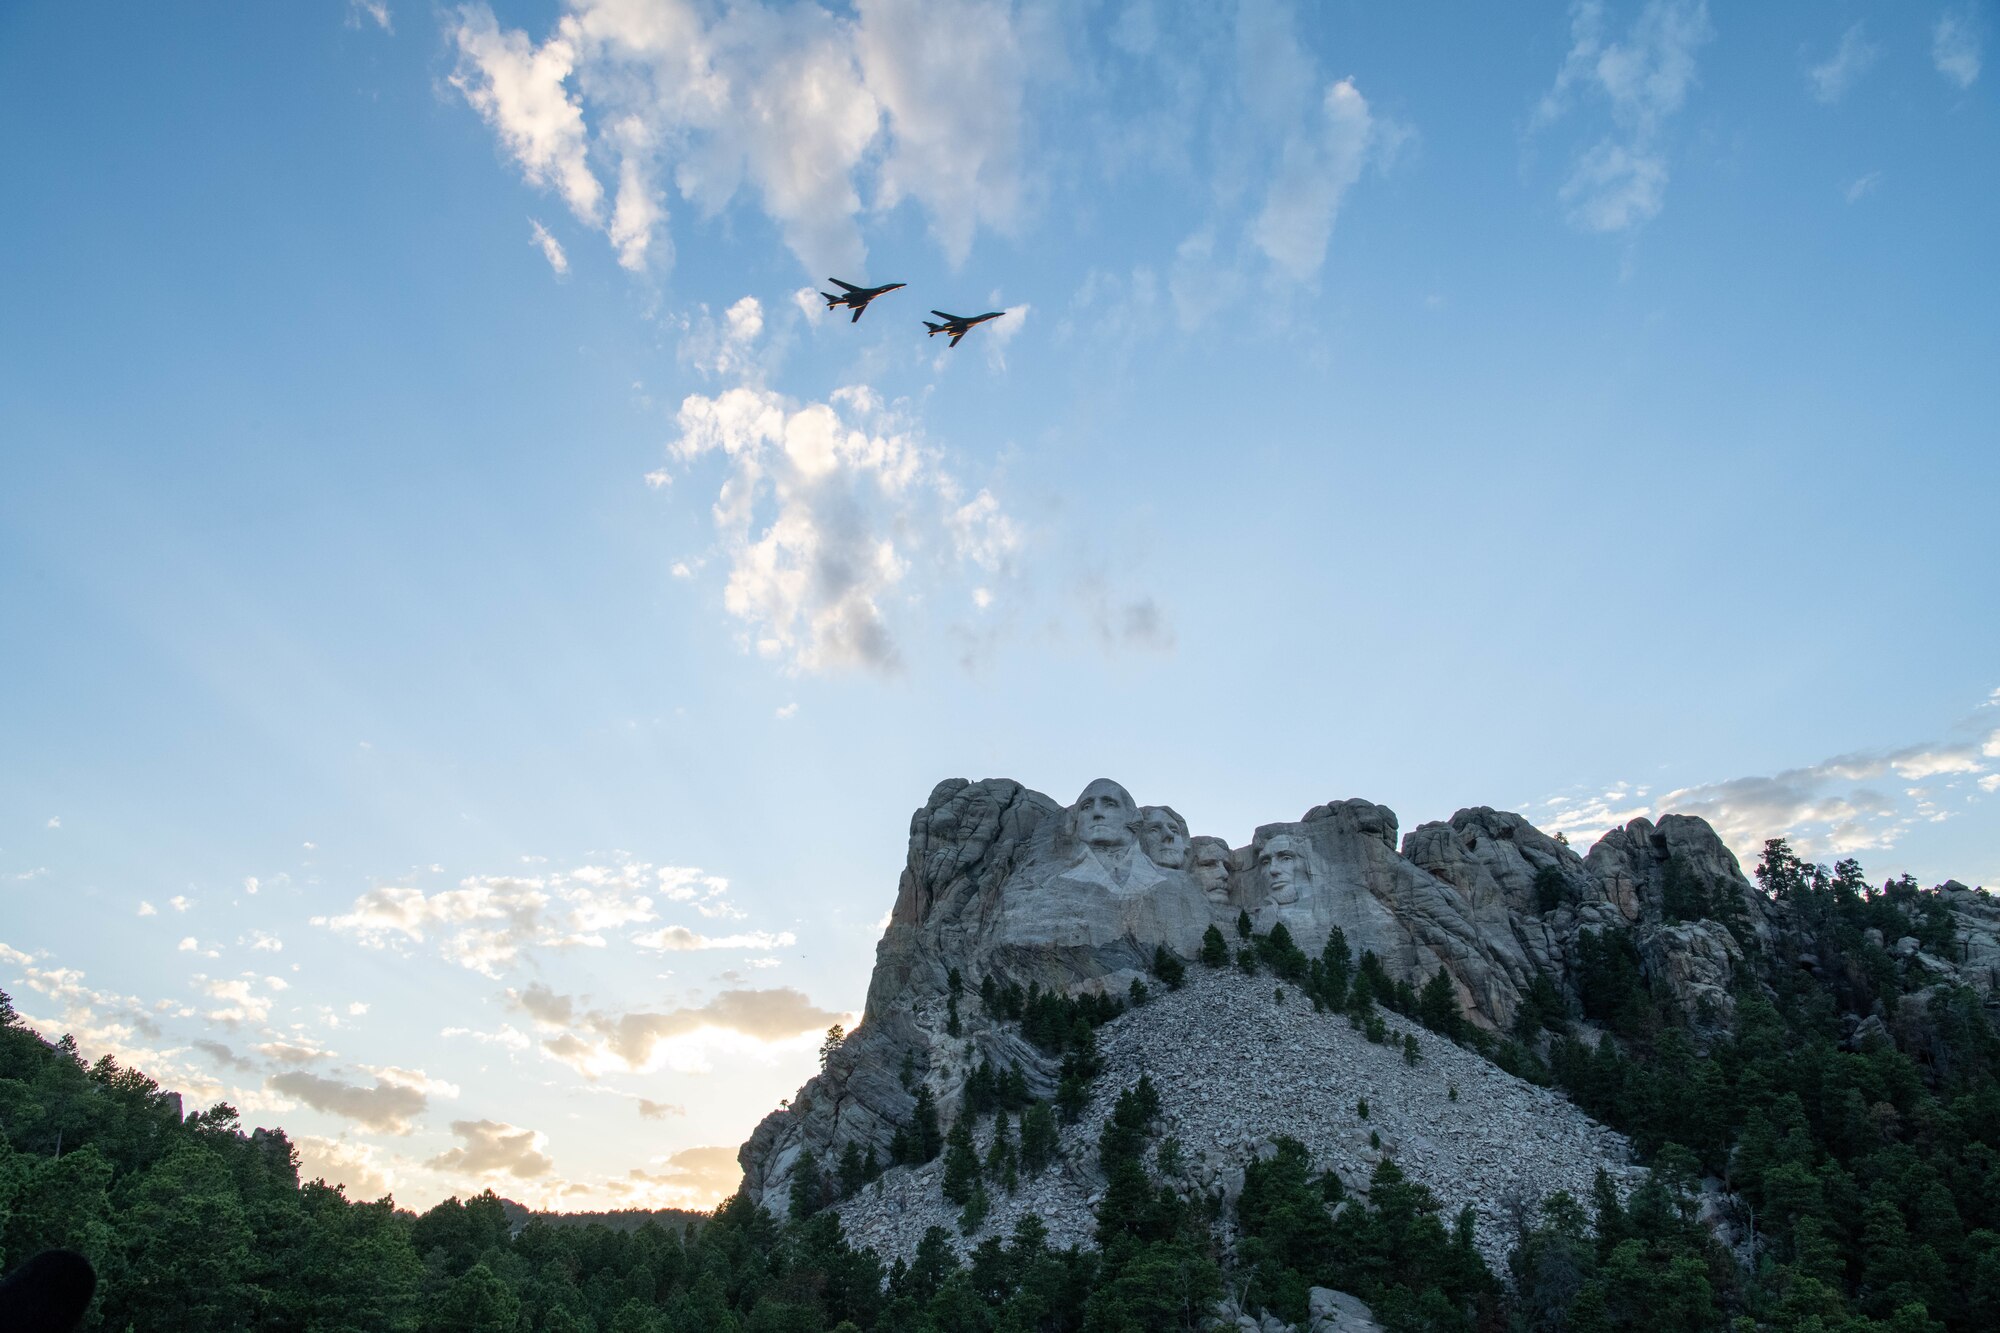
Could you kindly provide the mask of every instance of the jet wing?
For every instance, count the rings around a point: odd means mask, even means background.
[[[850,284],[836,278],[828,278],[835,285],[840,287],[845,291],[851,293],[859,291],[861,289],[852,284]]]
[[[961,339],[965,336],[965,330],[960,330],[950,338],[948,347],[956,347]]]
[[[955,323],[961,321],[961,317],[956,316],[940,310],[933,309],[930,313],[937,315],[946,321]]]
[[[851,318],[850,323],[858,322],[867,305],[865,301],[856,305]]]

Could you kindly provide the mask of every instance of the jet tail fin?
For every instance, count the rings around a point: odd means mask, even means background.
[[[927,321],[922,321],[925,325],[931,335],[945,331],[948,326]]]
[[[841,304],[845,297],[820,292],[819,294],[826,300],[829,311]]]

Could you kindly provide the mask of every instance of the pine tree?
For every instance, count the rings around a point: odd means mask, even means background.
[[[1016,1159],[1016,1151],[1010,1130],[1008,1112],[1002,1108],[996,1115],[994,1129],[985,1164],[987,1177],[1000,1182],[1013,1170]]]
[[[1201,962],[1212,969],[1220,969],[1227,966],[1229,961],[1229,950],[1223,935],[1212,923],[1205,931],[1199,957]]]
[[[850,1196],[857,1192],[868,1178],[867,1164],[864,1160],[860,1144],[851,1139],[842,1150],[839,1167],[839,1189],[843,1197]]]
[[[819,1211],[824,1201],[824,1185],[815,1155],[809,1148],[801,1153],[794,1166],[789,1199],[789,1214],[793,1221],[803,1221]]]
[[[1184,982],[1185,967],[1180,958],[1167,950],[1164,944],[1156,946],[1152,967],[1155,974],[1170,991],[1178,990]]]
[[[1240,909],[1236,924],[1236,933],[1240,939],[1247,941],[1252,938],[1253,930],[1252,923],[1246,909]]]
[[[968,1202],[979,1179],[980,1165],[972,1133],[972,1117],[965,1113],[956,1120],[946,1140],[944,1174],[941,1187],[944,1197],[954,1203],[962,1205]]]
[[[1417,999],[1416,1011],[1419,1021],[1427,1028],[1449,1038],[1456,1039],[1464,1021],[1460,1012],[1456,989],[1448,971],[1441,966],[1425,983]]]
[[[1058,1131],[1055,1117],[1047,1103],[1037,1101],[1025,1110],[1021,1119],[1019,1152],[1022,1170],[1030,1175],[1039,1173],[1053,1161],[1058,1147]]]

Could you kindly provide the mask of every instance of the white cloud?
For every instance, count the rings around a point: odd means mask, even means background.
[[[649,891],[655,877],[652,866],[628,864],[615,867],[588,866],[538,877],[476,876],[460,880],[458,887],[427,894],[417,887],[383,886],[357,897],[346,914],[312,918],[312,924],[353,936],[366,947],[378,948],[435,942],[441,956],[489,977],[516,963],[526,949],[537,948],[604,947],[608,930],[655,919]]]
[[[157,916],[157,909],[148,901],[141,900],[137,910],[137,915],[142,917]]]
[[[508,1000],[545,1028],[561,1030],[541,1043],[546,1054],[591,1078],[614,1071],[644,1073],[670,1062],[683,1069],[706,1068],[700,1047],[719,1041],[749,1051],[822,1033],[832,1022],[851,1024],[856,1015],[821,1010],[801,992],[789,987],[725,990],[704,1004],[661,1012],[614,1012],[585,1009],[572,998],[532,985],[522,992],[509,992]]]
[[[698,868],[665,866],[657,870],[657,890],[669,901],[690,906],[706,918],[740,919],[745,914],[726,900],[731,883],[726,877],[710,874]]]
[[[1786,836],[1802,856],[1826,858],[1893,847],[1911,826],[1944,821],[1952,814],[1938,803],[1942,793],[1970,785],[1987,794],[2000,788],[2000,775],[1986,774],[1983,759],[2000,757],[2000,729],[1984,739],[1968,742],[1928,742],[1886,750],[1849,753],[1768,776],[1742,777],[1676,789],[1652,799],[1647,791],[1620,786],[1601,796],[1559,798],[1546,803],[1534,818],[1544,827],[1561,830],[1579,845],[1635,818],[1682,812],[1705,818],[1746,863],[1755,858],[1768,838]]]
[[[378,1160],[380,1153],[372,1146],[307,1134],[289,1135],[300,1154],[300,1176],[302,1180],[323,1180],[330,1184],[344,1186],[349,1198],[359,1200],[377,1200],[391,1193],[396,1188],[393,1174]]]
[[[366,1014],[370,1007],[367,1003],[358,1001],[350,1003],[347,1007],[348,1016],[361,1016]]]
[[[1278,171],[1269,188],[1264,206],[1250,231],[1255,244],[1283,274],[1299,282],[1312,278],[1321,268],[1342,199],[1360,177],[1375,129],[1367,102],[1349,79],[1327,87],[1318,117],[1285,140]]]
[[[792,933],[749,932],[717,937],[704,936],[685,927],[669,926],[659,930],[633,937],[633,943],[642,947],[663,951],[680,951],[742,949],[766,950],[791,946],[797,939]]]
[[[762,304],[754,297],[746,295],[733,304],[718,322],[704,307],[690,320],[679,347],[680,357],[708,376],[736,375],[754,378],[756,374],[755,345],[765,326]]]
[[[646,269],[656,227],[666,220],[666,213],[640,159],[627,155],[620,163],[620,183],[608,231],[609,239],[618,252],[619,263],[629,271],[640,272]],[[672,257],[670,247],[665,258]]]
[[[222,1004],[206,1013],[210,1019],[233,1027],[241,1023],[263,1024],[269,1020],[272,1001],[266,996],[256,994],[249,980],[213,980],[199,976],[193,979],[197,989]]]
[[[1019,140],[1029,59],[1019,40],[1009,5],[993,0],[861,0],[855,45],[868,90],[879,101],[888,129],[888,148],[879,175],[879,206],[892,207],[905,197],[919,201],[930,215],[932,233],[954,268],[966,259],[978,226],[1011,226],[1019,206]]]
[[[575,68],[574,19],[563,19],[557,35],[538,47],[519,31],[503,32],[485,5],[469,5],[459,10],[451,36],[460,58],[450,81],[495,131],[532,185],[557,190],[579,218],[594,225],[599,217],[603,189],[587,163],[587,131],[581,107],[565,86]]]
[[[954,264],[963,261],[979,228],[1012,226],[1023,201],[1021,136],[1028,79],[1046,64],[1023,44],[1025,27],[1005,0],[864,0],[851,16],[814,4],[768,4],[745,0],[714,11],[679,2],[644,6],[626,0],[572,0],[544,42],[501,27],[483,2],[461,9],[452,36],[460,59],[453,80],[534,184],[560,189],[579,218],[604,230],[626,267],[663,267],[670,248],[660,182],[668,182],[707,216],[750,194],[814,275],[859,271],[865,255],[858,224],[866,189],[880,210],[910,199],[927,213],[936,242]],[[608,223],[602,220],[602,187],[587,162],[590,156],[616,162],[617,194]]]
[[[1946,11],[1939,19],[1933,31],[1932,60],[1939,73],[1961,90],[1969,89],[1977,80],[1982,70],[1983,35],[1979,18],[1975,10],[1969,6],[1963,9]]]
[[[265,1084],[268,1089],[320,1111],[346,1119],[374,1132],[405,1135],[414,1131],[416,1118],[426,1110],[429,1102],[421,1088],[377,1077],[371,1086],[366,1087],[300,1070],[293,1070],[267,1077]]]
[[[254,950],[275,952],[283,950],[284,946],[282,940],[261,930],[252,930],[250,936],[250,947]]]
[[[1542,129],[1564,118],[1582,97],[1603,104],[1610,116],[1612,130],[1578,154],[1561,192],[1572,225],[1588,231],[1617,232],[1642,224],[1660,213],[1670,172],[1663,142],[1668,121],[1681,109],[1696,78],[1695,54],[1713,35],[1703,0],[1648,0],[1622,41],[1606,37],[1604,5],[1598,0],[1580,0],[1572,9],[1572,46],[1552,88],[1539,104],[1533,124]]]
[[[197,939],[192,936],[182,938],[178,945],[178,951],[187,952],[196,951],[199,947]]]
[[[554,1168],[553,1160],[543,1151],[545,1139],[539,1132],[485,1119],[475,1121],[461,1120],[451,1122],[451,1132],[463,1142],[426,1162],[433,1168],[483,1176],[502,1175],[525,1180],[548,1175]]]
[[[183,896],[178,895],[168,900],[176,912],[187,912],[193,904],[191,900]]]
[[[638,1101],[639,1114],[644,1118],[653,1119],[665,1119],[671,1116],[685,1115],[685,1108],[678,1105],[664,1103],[641,1097]]]
[[[530,243],[539,249],[556,275],[565,276],[569,271],[569,262],[565,251],[556,237],[552,235],[541,221],[530,217],[531,231]]]
[[[969,510],[939,451],[924,444],[903,416],[864,386],[839,389],[826,401],[799,405],[767,389],[744,385],[712,397],[692,394],[682,403],[673,456],[686,464],[719,455],[729,467],[712,512],[729,568],[723,598],[726,611],[746,626],[745,646],[797,673],[862,668],[887,674],[900,670],[903,656],[891,618],[898,602],[915,594],[904,583],[919,561],[932,579],[956,572],[946,553],[976,562],[991,551],[1011,547],[1019,538],[996,503],[975,501]]]
[[[1820,103],[1829,104],[1839,101],[1852,86],[1876,61],[1880,54],[1879,48],[1867,40],[1863,24],[1858,22],[1846,29],[1835,52],[1823,62],[1811,68],[1807,76],[1815,97]]]
[[[799,705],[795,701],[780,706],[774,710],[774,716],[779,720],[788,720],[797,715]]]
[[[359,27],[363,18],[370,20],[383,32],[394,33],[392,16],[386,0],[349,0],[348,26]]]
[[[412,1070],[394,1066],[361,1065],[362,1070],[383,1083],[416,1090],[430,1096],[437,1096],[456,1100],[461,1094],[461,1087],[448,1081],[436,1078],[420,1070]]]
[[[625,1181],[607,1182],[605,1189],[631,1206],[670,1207],[709,1209],[736,1191],[743,1179],[736,1148],[727,1146],[704,1146],[679,1150],[665,1158],[660,1171],[650,1172],[637,1168],[630,1170]]]
[[[59,816],[51,816],[46,822],[45,827],[50,830],[57,830],[61,828],[61,820]]]
[[[259,1044],[253,1049],[276,1063],[291,1065],[302,1065],[314,1063],[331,1058],[333,1053],[303,1040],[277,1040]]]
[[[1874,171],[1857,178],[1846,187],[1845,194],[1846,201],[1851,204],[1858,201],[1878,188],[1883,178],[1882,171]]]

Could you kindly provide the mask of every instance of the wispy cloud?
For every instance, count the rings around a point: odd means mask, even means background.
[[[1823,104],[1831,104],[1840,100],[1860,77],[1875,63],[1881,53],[1878,48],[1866,38],[1864,24],[1857,22],[1846,29],[1835,51],[1825,60],[1809,68],[1807,77],[1815,98]]]
[[[716,1145],[682,1149],[657,1160],[658,1170],[631,1169],[624,1179],[607,1182],[604,1191],[627,1206],[711,1208],[736,1190],[743,1179],[735,1147]]]
[[[1978,11],[1970,6],[1960,9],[1948,10],[1938,20],[1933,30],[1932,60],[1939,73],[1961,90],[1969,89],[1978,79],[1982,70],[1984,31]]]
[[[656,1012],[621,1012],[592,1009],[539,985],[508,993],[508,1003],[554,1034],[540,1043],[549,1056],[592,1078],[615,1071],[644,1073],[670,1062],[683,1069],[707,1068],[704,1055],[689,1041],[720,1037],[755,1046],[784,1042],[824,1031],[830,1024],[851,1022],[853,1015],[823,1010],[794,988],[726,989],[704,1004]]]
[[[766,950],[791,946],[797,939],[792,933],[747,932],[723,936],[704,936],[683,926],[670,926],[633,937],[633,943],[645,948],[663,951],[736,950]]]
[[[530,1180],[548,1175],[554,1168],[553,1160],[544,1152],[545,1139],[539,1132],[481,1118],[477,1121],[461,1120],[451,1122],[451,1131],[462,1143],[429,1160],[426,1164],[437,1169],[479,1176],[502,1176]]]
[[[859,225],[867,189],[877,210],[911,200],[927,213],[935,241],[954,264],[963,261],[979,228],[1011,226],[1021,203],[1023,100],[1034,61],[1010,4],[981,0],[864,0],[849,14],[809,4],[778,6],[747,1],[710,14],[691,6],[644,7],[613,0],[574,0],[543,41],[501,26],[484,3],[462,7],[451,36],[459,61],[451,81],[488,122],[531,183],[560,193],[581,222],[602,229],[627,268],[663,268],[669,251],[662,182],[671,182],[703,215],[714,215],[742,195],[753,196],[806,268],[815,273],[858,269],[865,257]],[[615,203],[606,219],[601,169],[616,181]]]
[[[1886,750],[1846,753],[1812,764],[1773,773],[1698,784],[1655,795],[1622,785],[1604,793],[1559,797],[1531,809],[1536,822],[1583,844],[1636,818],[1672,813],[1693,814],[1708,820],[1741,858],[1754,858],[1767,838],[1784,836],[1807,857],[1835,857],[1894,847],[1911,828],[1948,819],[1963,802],[1946,805],[1943,797],[1995,792],[2000,775],[1988,771],[2000,756],[2000,728],[1971,739],[1918,743]]]
[[[530,218],[531,230],[530,242],[539,249],[555,274],[564,277],[569,271],[569,261],[565,250],[539,219]]]
[[[800,403],[749,382],[714,396],[690,395],[681,404],[671,456],[684,470],[716,457],[727,468],[712,510],[726,569],[723,608],[743,626],[743,646],[797,674],[858,669],[894,675],[905,665],[897,614],[913,592],[941,579],[983,577],[1004,568],[1021,541],[1019,530],[986,490],[968,495],[937,447],[927,443],[901,406],[886,403],[865,385],[838,389],[825,401]]]
[[[1879,187],[1883,179],[1883,172],[1875,171],[1866,174],[1849,183],[1844,192],[1846,201],[1852,205],[1874,191]]]
[[[452,962],[491,977],[514,965],[531,949],[601,948],[607,944],[607,932],[656,919],[654,895],[712,910],[728,882],[691,868],[632,864],[587,867],[536,876],[475,876],[462,879],[455,888],[429,892],[417,886],[382,885],[355,898],[346,913],[311,918],[312,924],[349,935],[370,948],[429,946]]]
[[[1572,225],[1591,232],[1621,232],[1648,222],[1663,209],[1669,171],[1666,142],[1668,123],[1682,109],[1697,78],[1696,54],[1714,36],[1705,4],[1698,0],[1648,0],[1625,35],[1617,40],[1608,35],[1604,5],[1598,0],[1581,0],[1572,7],[1571,47],[1553,86],[1538,106],[1532,125],[1539,130],[1557,123],[1583,102],[1601,105],[1611,120],[1610,130],[1576,155],[1560,194]]]
[[[429,1107],[425,1092],[404,1082],[376,1078],[367,1087],[297,1069],[268,1076],[265,1087],[319,1111],[351,1121],[371,1131],[405,1136],[414,1131],[416,1118]]]
[[[349,0],[348,13],[348,27],[360,27],[364,19],[373,22],[379,30],[390,34],[394,31],[391,11],[385,0]]]

